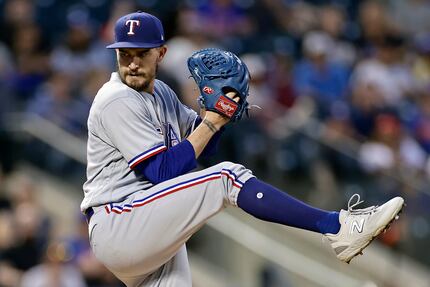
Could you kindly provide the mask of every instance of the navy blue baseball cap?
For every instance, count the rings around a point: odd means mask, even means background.
[[[162,46],[165,42],[164,37],[164,30],[161,21],[156,17],[150,14],[143,12],[136,12],[134,13],[128,14],[118,19],[115,25],[115,43],[107,46],[108,49],[121,48],[153,48]]]

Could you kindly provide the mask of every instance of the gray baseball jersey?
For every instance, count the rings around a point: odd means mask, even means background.
[[[93,103],[88,121],[89,136],[87,149],[88,153],[87,181],[84,185],[84,199],[81,206],[83,212],[92,206],[94,213],[89,224],[90,243],[97,258],[120,279],[128,286],[164,286],[187,287],[191,286],[191,278],[185,246],[185,241],[211,217],[224,208],[226,204],[236,205],[237,196],[244,182],[253,176],[251,171],[240,165],[229,162],[224,162],[206,169],[186,174],[154,185],[133,171],[133,167],[142,161],[180,142],[193,130],[197,116],[195,112],[182,105],[172,90],[160,81],[156,80],[154,94],[140,93],[123,84],[117,73],[113,73],[111,79],[100,89]]]
[[[167,85],[160,81],[155,80],[155,88],[153,96],[146,93],[140,93],[124,84],[117,73],[112,73],[111,79],[99,91],[92,105],[88,121],[89,137],[87,147],[87,180],[84,186],[85,197],[81,206],[82,211],[90,207],[121,200],[137,190],[146,189],[152,186],[150,182],[140,177],[131,169],[140,162],[176,144],[191,132],[198,114],[181,104],[176,95]]]

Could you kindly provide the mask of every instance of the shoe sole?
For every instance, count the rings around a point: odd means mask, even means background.
[[[347,264],[351,263],[349,262],[358,255],[363,255],[363,250],[378,236],[383,232],[384,232],[389,229],[391,224],[395,221],[399,219],[399,216],[402,212],[406,205],[403,201],[403,203],[399,210],[395,213],[394,214],[388,223],[377,230],[376,231],[370,240],[361,248],[353,255],[352,255],[350,259],[346,261],[343,262],[346,262]]]

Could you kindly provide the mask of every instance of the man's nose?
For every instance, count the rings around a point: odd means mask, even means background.
[[[139,66],[138,61],[139,60],[135,58],[130,62],[129,67],[129,68],[135,70],[133,69],[137,69]]]

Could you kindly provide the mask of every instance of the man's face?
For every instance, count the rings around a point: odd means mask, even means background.
[[[162,59],[166,51],[166,47],[161,47],[148,49],[144,48],[123,48],[117,49],[117,55],[118,69],[121,80],[130,87],[138,91],[143,91],[149,93],[153,92],[154,79],[155,79],[158,64]]]

